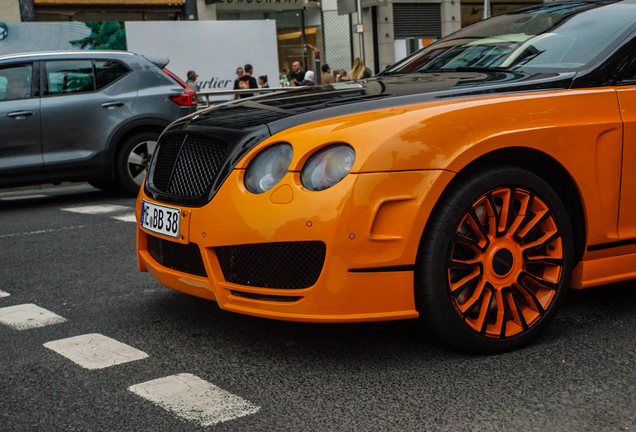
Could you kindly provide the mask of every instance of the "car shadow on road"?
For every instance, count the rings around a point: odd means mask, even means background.
[[[339,358],[344,361],[350,356],[372,355],[376,356],[414,354],[438,353],[446,350],[427,334],[412,320],[356,323],[312,323],[281,321],[250,316],[221,310],[215,302],[176,292],[167,291],[153,298],[147,308],[153,310],[154,321],[167,321],[164,325],[166,330],[177,332],[197,340],[199,344],[207,342],[211,344],[222,342],[229,345],[234,345],[236,349],[262,350],[268,352],[280,350],[285,351],[292,350],[296,353],[310,358],[327,356]]]
[[[166,289],[150,300],[153,304],[145,306],[153,312],[154,319],[167,330],[197,342],[193,346],[222,343],[253,354],[291,351],[309,361],[328,357],[346,361],[362,357],[390,359],[413,356],[423,359],[442,356],[448,358],[464,358],[469,356],[442,346],[414,320],[356,323],[310,323],[279,321],[238,314],[221,310],[215,302],[201,299]],[[633,281],[580,291],[571,291],[555,320],[529,349],[541,349],[547,345],[558,345],[566,341],[585,337],[586,332],[592,328],[597,332],[610,331],[617,320],[623,320],[626,327],[635,326],[636,294]]]

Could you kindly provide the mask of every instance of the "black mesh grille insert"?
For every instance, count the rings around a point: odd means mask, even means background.
[[[166,240],[149,235],[147,236],[147,249],[151,256],[160,264],[165,267],[185,273],[200,276],[207,277],[207,273],[205,269],[200,251],[199,246],[193,243],[186,244],[182,244]]]
[[[162,139],[160,146],[153,177],[153,183],[160,191],[167,191],[171,174],[181,147],[186,136],[180,135],[169,135]]]
[[[159,145],[156,163],[154,168],[152,181],[155,188],[162,192],[185,198],[197,198],[202,196],[210,187],[225,158],[228,147],[227,143],[215,139],[189,134],[171,134],[162,139]]]
[[[326,250],[326,244],[317,240],[308,242],[286,242],[217,247],[215,251],[225,279],[228,282],[255,287],[285,289],[298,289],[310,287],[315,284],[322,270],[325,258]]]

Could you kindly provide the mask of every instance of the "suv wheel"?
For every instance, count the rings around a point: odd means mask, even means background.
[[[148,164],[153,152],[154,152],[159,134],[154,132],[145,132],[133,136],[126,141],[118,153],[116,165],[116,175],[119,183],[124,192],[131,194],[137,194],[145,177]]]

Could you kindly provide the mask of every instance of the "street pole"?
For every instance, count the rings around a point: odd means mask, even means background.
[[[360,50],[360,57],[363,61],[363,63],[365,59],[364,46],[364,35],[361,31],[358,34]],[[357,0],[357,16],[358,24],[363,24],[362,11],[361,0]]]
[[[484,7],[482,17],[483,20],[490,18],[490,7],[489,0],[484,0]]]

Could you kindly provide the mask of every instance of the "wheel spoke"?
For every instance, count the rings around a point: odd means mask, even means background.
[[[128,163],[131,164],[140,166],[144,166],[144,159],[141,155],[134,152],[130,152],[128,159]]]
[[[147,148],[147,152],[148,158],[153,155],[157,145],[157,141],[146,141]]]
[[[480,277],[482,276],[482,270],[481,266],[473,268],[473,271],[456,282],[450,282],[451,295],[455,297],[459,296],[464,290]]]
[[[525,264],[541,264],[551,266],[555,266],[562,267],[564,262],[562,258],[553,258],[542,256],[538,257],[535,257],[524,259]]]
[[[501,337],[503,332],[505,319],[506,315],[505,310],[505,306],[501,290],[494,290],[494,297],[496,304],[496,320],[494,324],[488,326],[486,332],[491,335],[495,335]]]
[[[558,286],[557,284],[539,278],[526,272],[522,272],[518,279],[518,283],[520,287],[526,295],[532,302],[537,307],[537,311],[541,314],[543,314],[550,304],[556,293]]]
[[[481,260],[462,261],[464,260],[450,259],[447,264],[449,268],[462,269],[471,269],[475,267],[476,266],[480,266],[481,264]]]
[[[453,237],[453,242],[460,243],[464,244],[472,248],[476,251],[483,252],[486,250],[486,247],[481,247],[476,241],[465,235],[460,233],[456,232]]]
[[[146,174],[146,169],[142,169],[133,179],[133,180],[136,184],[141,185]]]
[[[472,295],[466,302],[462,304],[457,304],[461,312],[464,313],[472,308],[482,295],[484,288],[486,285],[486,281],[482,279],[477,284],[474,290]]]
[[[525,224],[526,225],[515,233],[515,237],[518,237],[519,241],[523,242],[526,236],[527,236],[537,227],[542,225],[547,219],[551,217],[551,213],[547,208],[544,212],[535,214],[535,216]]]
[[[521,271],[517,279],[517,283],[524,286],[526,285],[521,282],[525,277],[531,280],[535,283],[542,286],[547,289],[552,290],[556,290],[558,287],[558,285],[540,278],[525,271]]]
[[[480,245],[482,240],[487,244],[483,247],[488,247],[489,240],[488,237],[488,233],[486,232],[477,215],[474,208],[471,208],[467,215],[471,217],[466,219],[476,235],[477,234],[480,239]]]
[[[510,206],[514,208],[514,202],[517,201],[520,203],[520,209],[516,215],[510,215],[511,223],[508,232],[516,233],[523,224],[527,216],[532,205],[534,195],[530,193],[525,193],[519,190],[519,194],[515,193],[515,196],[511,198]],[[517,200],[517,195],[519,197]]]
[[[527,330],[528,326],[526,322],[523,314],[514,294],[511,290],[507,290],[505,294],[507,301],[508,309],[510,312],[512,319],[512,323],[515,326],[511,326],[509,321],[506,325],[506,336],[508,336],[519,333],[523,331]]]
[[[525,297],[528,302],[528,308],[533,310],[539,314],[544,314],[545,310],[543,306],[533,291],[522,283],[518,282],[516,286],[517,290]],[[531,307],[534,306],[534,308]]]
[[[546,247],[555,240],[561,237],[560,233],[555,230],[554,231],[546,233],[538,239],[530,243],[526,244],[522,247],[523,252],[528,254],[532,252],[540,249]]]
[[[516,191],[516,188],[513,187],[503,192],[497,196],[502,199],[502,204],[501,209],[499,213],[498,228],[497,232],[499,236],[507,233],[513,221],[514,215],[514,199]]]
[[[481,301],[479,314],[476,319],[468,318],[468,316],[465,320],[466,323],[475,330],[481,333],[485,332],[487,324],[487,320],[486,320],[492,297],[492,291],[489,289],[484,289],[482,295],[480,299]]]
[[[500,215],[496,204],[492,193],[488,193],[486,197],[488,205],[490,212],[488,219],[488,237],[496,237],[498,229]]]

